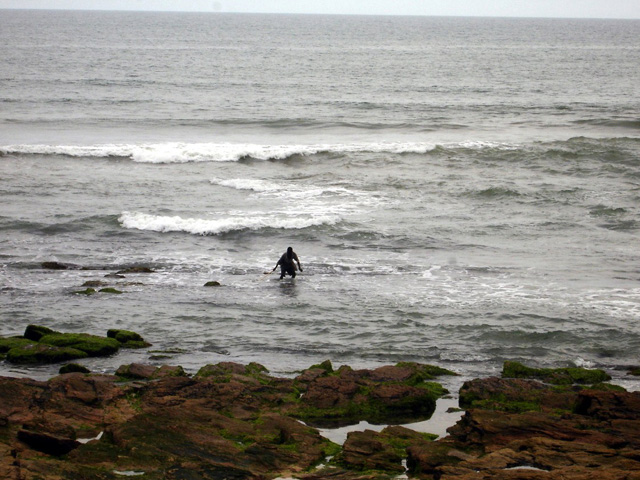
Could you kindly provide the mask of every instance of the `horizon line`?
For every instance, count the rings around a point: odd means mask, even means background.
[[[178,13],[193,14],[197,13],[210,14],[268,15],[293,15],[316,16],[354,16],[377,17],[416,17],[439,18],[483,18],[506,19],[534,19],[557,20],[618,20],[635,21],[640,20],[640,17],[585,17],[563,16],[542,16],[482,15],[434,14],[416,14],[406,13],[402,14],[382,13],[342,13],[298,12],[259,12],[237,11],[198,10],[136,9],[115,9],[93,8],[79,8],[75,9],[65,8],[40,8],[36,7],[26,8],[4,7],[0,6],[0,10],[27,11],[56,11],[79,12],[118,12],[141,13]]]

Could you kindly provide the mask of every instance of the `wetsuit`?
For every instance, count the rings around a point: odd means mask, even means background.
[[[284,278],[286,274],[290,275],[293,279],[296,275],[296,266],[294,262],[294,259],[297,264],[298,268],[302,271],[301,265],[297,255],[290,247],[281,257],[274,268],[274,271],[279,264],[281,270],[281,274],[280,279]]]

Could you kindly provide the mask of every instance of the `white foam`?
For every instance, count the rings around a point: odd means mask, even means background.
[[[291,144],[275,145],[235,143],[196,143],[169,142],[149,144],[104,144],[83,146],[79,145],[63,145],[29,144],[0,146],[0,152],[4,154],[27,154],[60,155],[75,157],[120,157],[129,158],[137,162],[150,163],[222,162],[237,161],[248,157],[259,160],[276,160],[288,158],[295,155],[313,155],[321,152],[352,153],[366,152],[377,153],[425,153],[434,149],[437,145],[430,143],[389,143],[383,142],[373,143],[335,144]]]
[[[217,219],[183,218],[179,216],[164,216],[154,215],[138,212],[123,212],[118,220],[124,228],[161,232],[183,232],[200,235],[215,235],[233,231],[252,230],[257,230],[265,228],[290,229],[301,229],[325,224],[332,225],[340,222],[340,217],[336,215],[321,215],[315,216],[311,215],[282,217],[277,215],[261,215],[228,217]]]
[[[314,185],[300,184],[292,182],[284,184],[277,183],[259,179],[248,179],[244,178],[226,179],[214,178],[210,180],[212,184],[239,190],[248,190],[266,196],[294,198],[297,199],[305,198],[309,199],[324,196],[336,196],[365,197],[366,194],[338,186],[330,186],[322,187]]]

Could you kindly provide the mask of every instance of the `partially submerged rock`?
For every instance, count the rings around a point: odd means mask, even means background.
[[[7,361],[18,364],[29,364],[33,365],[42,364],[67,362],[71,360],[100,356],[106,356],[114,354],[121,348],[141,348],[151,346],[141,336],[135,333],[122,330],[110,330],[111,335],[104,337],[82,333],[61,333],[44,326],[28,325],[23,337],[0,338],[0,355],[6,354]]]
[[[107,337],[112,338],[118,341],[121,345],[121,347],[128,348],[145,348],[151,346],[151,344],[145,341],[142,336],[135,332],[125,330],[117,329],[109,329],[107,332]]]

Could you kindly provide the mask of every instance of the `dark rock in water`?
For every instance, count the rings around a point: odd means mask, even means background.
[[[35,325],[28,325],[25,330],[24,337],[29,340],[38,341],[45,335],[59,333],[59,332],[53,330],[47,327]]]
[[[98,291],[101,293],[120,294],[123,294],[123,292],[112,287],[106,287],[108,288],[103,288]]]
[[[71,292],[74,294],[87,295],[92,295],[96,293],[97,291],[93,288],[87,288],[87,289],[80,291],[75,291]]]
[[[108,285],[108,283],[103,281],[97,280],[89,280],[91,281],[87,281],[82,284],[83,287],[90,287],[94,288],[99,287],[104,287]]]
[[[72,268],[77,268],[77,266],[69,264],[65,264],[60,262],[54,261],[49,261],[45,262],[41,263],[42,268],[46,269],[59,270],[66,270]]]
[[[107,337],[113,338],[119,342],[123,348],[145,348],[151,346],[151,344],[145,341],[142,336],[135,332],[125,330],[115,329],[109,329],[107,332]]]
[[[59,374],[76,373],[83,373],[87,374],[91,372],[90,371],[89,369],[79,364],[74,363],[70,363],[63,366],[59,369]]]
[[[105,278],[113,278],[122,279],[126,278],[124,275],[116,273],[110,273],[105,275]]]
[[[116,272],[117,275],[135,274],[140,273],[154,273],[156,272],[152,269],[148,267],[144,266],[133,266],[135,267],[130,267]]]
[[[30,431],[28,430],[22,429],[18,431],[17,436],[18,440],[25,443],[35,450],[51,455],[58,456],[65,455],[81,445],[80,443],[73,439],[61,437],[47,433]]]
[[[204,284],[205,287],[217,287],[221,286],[220,282],[216,281],[209,281]]]

